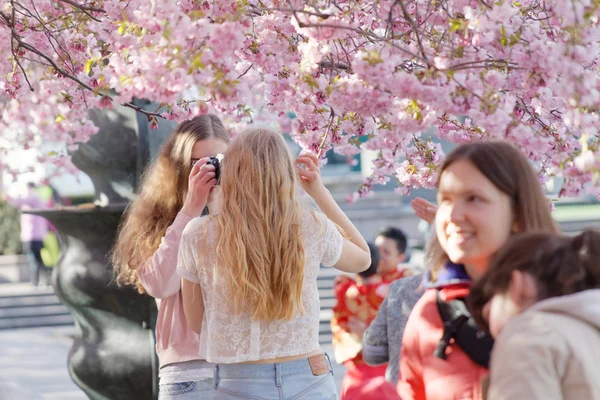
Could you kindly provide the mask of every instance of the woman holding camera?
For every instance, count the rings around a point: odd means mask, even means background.
[[[177,398],[196,398],[206,391],[212,391],[212,366],[201,358],[198,351],[200,337],[187,326],[184,313],[181,290],[181,279],[176,272],[177,256],[182,232],[192,219],[201,215],[211,198],[211,191],[215,183],[215,166],[207,164],[209,157],[224,151],[229,143],[229,138],[221,121],[214,115],[206,114],[181,123],[163,146],[157,159],[144,174],[139,195],[126,212],[113,253],[113,258],[118,282],[136,286],[141,293],[147,293],[156,299],[158,314],[156,329],[156,346],[160,367],[159,375],[160,385],[159,400]]]
[[[331,364],[321,349],[318,340],[320,304],[317,285],[317,276],[321,264],[352,273],[363,271],[369,266],[370,258],[368,245],[354,226],[341,210],[321,181],[317,157],[303,154],[294,162],[281,135],[264,129],[251,129],[236,137],[226,152],[221,169],[221,210],[216,214],[193,220],[185,229],[180,247],[177,270],[183,278],[182,291],[186,318],[194,331],[201,333],[200,354],[214,364],[214,396],[204,398],[233,399],[243,398],[262,399],[267,398],[329,400],[337,397]],[[312,212],[301,204],[296,193],[298,182],[320,207],[322,212]],[[338,227],[348,235],[346,240]]]

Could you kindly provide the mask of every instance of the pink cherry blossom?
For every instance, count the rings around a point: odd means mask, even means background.
[[[330,149],[349,157],[363,150],[379,153],[368,170],[373,171],[350,200],[368,195],[376,184],[395,184],[399,194],[407,194],[411,188],[435,186],[437,170],[444,157],[438,140],[460,144],[476,140],[505,140],[520,149],[535,165],[543,182],[549,175],[566,178],[560,195],[600,194],[597,177],[600,172],[598,134],[600,126],[600,77],[597,72],[600,60],[600,8],[593,2],[564,0],[504,2],[478,2],[460,0],[397,2],[376,0],[328,2],[278,1],[104,0],[2,0],[0,10],[0,92],[0,165],[10,151],[41,148],[43,142],[64,143],[64,151],[38,156],[64,170],[73,170],[67,154],[98,131],[88,117],[88,109],[130,104],[134,98],[150,100],[160,106],[153,112],[145,111],[153,128],[164,119],[182,121],[200,113],[215,112],[222,116],[234,134],[250,123],[262,120],[279,125],[305,150],[324,153]],[[436,132],[432,141],[424,140],[421,135],[428,131]]]

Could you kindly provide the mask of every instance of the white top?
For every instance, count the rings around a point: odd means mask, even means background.
[[[177,270],[182,277],[192,282],[200,283],[205,310],[200,339],[200,356],[213,363],[236,363],[268,359],[309,353],[320,349],[318,338],[320,303],[317,284],[317,278],[320,265],[333,266],[341,256],[343,237],[336,227],[324,214],[305,210],[302,215],[302,225],[305,256],[305,274],[302,301],[305,311],[304,316],[298,311],[294,319],[290,321],[282,320],[267,322],[252,320],[248,312],[237,314],[233,312],[232,297],[224,271],[227,266],[216,264],[216,223],[209,217],[197,218],[188,223],[183,233],[179,250]]]

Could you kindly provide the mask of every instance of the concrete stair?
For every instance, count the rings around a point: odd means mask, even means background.
[[[33,287],[28,283],[0,284],[0,330],[9,329],[73,325],[73,320],[67,307],[60,302],[52,287]],[[333,290],[334,277],[342,273],[332,268],[321,268],[317,282],[321,301],[319,338],[322,344],[331,343],[331,335],[330,322],[332,314],[332,309],[335,304],[335,298]]]
[[[13,329],[52,326],[73,325],[73,320],[66,306],[63,305],[55,294],[51,286],[34,287],[27,283],[0,284],[0,329]]]
[[[0,283],[0,330],[35,327],[73,325],[73,320],[66,306],[64,306],[56,296],[52,287],[33,287],[27,282],[19,283]],[[342,273],[332,268],[321,268],[318,278],[318,285],[321,304],[319,337],[322,344],[331,343],[331,335],[330,322],[332,315],[332,309],[335,304],[335,298],[333,290],[333,282],[335,277]],[[570,235],[578,234],[584,227],[600,229],[600,220],[588,220],[586,221],[561,221],[559,225],[564,232]],[[24,258],[21,256],[10,261],[18,261],[11,273],[5,276],[17,275],[18,271],[27,268],[23,264]],[[7,270],[8,265],[4,265],[0,262],[1,269]]]
[[[319,342],[322,344],[332,344],[332,337],[330,323],[332,316],[332,309],[334,306],[336,301],[333,289],[333,285],[335,277],[343,273],[333,268],[321,268],[317,279],[317,283],[319,290],[319,294],[321,305],[319,331]]]

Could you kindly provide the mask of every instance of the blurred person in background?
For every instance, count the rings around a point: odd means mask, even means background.
[[[42,217],[22,212],[27,210],[44,209],[49,208],[49,204],[40,198],[36,191],[36,185],[31,182],[27,184],[27,195],[22,198],[13,198],[3,195],[5,201],[22,211],[20,219],[21,231],[20,235],[23,247],[23,251],[27,256],[28,263],[31,271],[31,284],[36,287],[41,283],[45,285],[50,285],[50,276],[49,269],[45,267],[42,257],[41,252],[44,246],[44,239],[49,230],[49,224],[47,220]],[[43,277],[40,281],[40,275]]]

